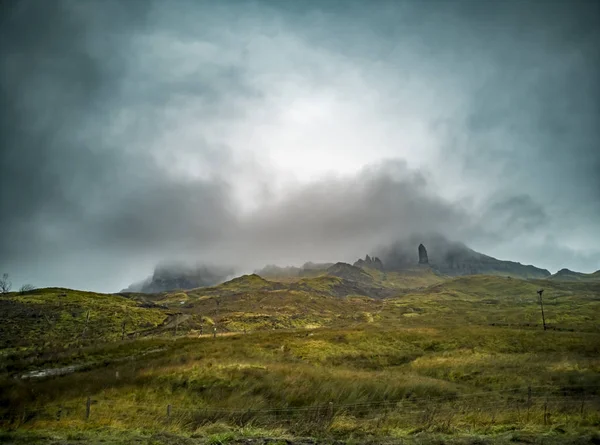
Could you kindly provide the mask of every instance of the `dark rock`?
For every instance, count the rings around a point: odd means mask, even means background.
[[[353,265],[357,267],[365,268],[366,267],[372,268],[380,270],[383,270],[383,264],[381,260],[377,257],[375,256],[371,257],[368,255],[366,255],[365,259],[360,259],[356,261]]]
[[[427,264],[429,263],[427,251],[424,245],[422,244],[421,243],[418,247],[419,259],[419,264]]]
[[[374,257],[373,262],[373,267],[379,270],[383,270],[384,268],[383,263],[378,257]]]

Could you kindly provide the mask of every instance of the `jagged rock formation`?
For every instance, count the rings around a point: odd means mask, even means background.
[[[419,244],[418,248],[419,260],[419,264],[427,264],[429,263],[427,251],[424,245],[423,244]]]
[[[499,260],[472,250],[463,243],[450,241],[439,235],[419,235],[395,243],[379,250],[378,254],[382,259],[386,270],[392,271],[409,269],[414,267],[417,260],[415,253],[415,247],[421,243],[427,246],[428,263],[432,269],[442,274],[451,276],[484,274],[508,276],[519,278],[545,278],[550,276],[550,271],[529,265],[524,265],[517,262]]]
[[[368,267],[373,268],[378,270],[382,270],[384,269],[382,261],[377,257],[376,256],[372,257],[368,255],[366,255],[365,259],[360,259],[356,261],[353,265],[357,267],[362,267],[360,268]]]
[[[204,266],[192,267],[179,264],[164,264],[156,267],[152,276],[140,282],[133,284],[120,292],[131,292],[154,293],[177,290],[187,290],[196,288],[216,285],[225,281],[234,274],[234,270],[231,268],[212,266]]]

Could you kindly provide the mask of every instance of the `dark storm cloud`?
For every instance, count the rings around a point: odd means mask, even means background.
[[[250,268],[268,262],[300,263],[309,260],[351,260],[381,243],[417,232],[438,232],[505,257],[557,267],[567,260],[581,269],[600,268],[595,228],[600,220],[600,164],[597,81],[600,77],[598,7],[594,2],[372,2],[273,2],[33,1],[4,2],[0,22],[0,268],[13,273],[14,280],[112,291],[146,275],[155,263],[177,259],[217,262]],[[267,120],[281,111],[272,101],[272,91],[281,89],[283,99],[305,90],[317,96],[323,85],[339,93],[333,97],[361,98],[373,90],[379,104],[366,124],[385,123],[391,128],[411,113],[435,136],[439,155],[417,167],[408,165],[402,156],[421,151],[417,139],[402,135],[391,144],[405,151],[368,160],[372,166],[336,177],[320,178],[277,192],[278,171],[269,164],[268,154],[252,149],[259,139],[235,126],[241,121],[276,130],[281,122]],[[456,182],[465,183],[466,193],[446,193]],[[322,139],[330,141],[347,134],[328,134],[325,127]],[[436,99],[427,107],[420,100],[429,93]],[[360,129],[348,127],[349,140]],[[411,94],[405,85],[422,87]],[[249,150],[245,155],[233,142]]]
[[[35,243],[41,236],[38,229],[46,223],[67,222],[80,213],[85,205],[85,195],[92,187],[103,187],[107,172],[113,169],[120,156],[110,147],[102,147],[102,131],[94,125],[102,116],[105,95],[110,95],[114,79],[120,72],[113,70],[113,59],[118,59],[119,51],[108,34],[103,42],[89,40],[94,24],[89,22],[83,3],[76,5],[72,2],[53,2],[15,1],[4,3],[1,31],[1,69],[2,83],[0,159],[1,200],[5,209],[0,216],[3,233],[1,250],[4,255],[11,257],[28,248],[27,242]],[[118,18],[106,23],[111,31],[117,31],[122,24]],[[133,3],[119,11],[126,14]],[[135,13],[144,12],[136,8]]]
[[[182,221],[192,221],[190,229],[219,227],[226,215],[224,200],[226,185],[217,181],[181,181],[166,176],[163,168],[153,159],[151,150],[131,149],[133,139],[123,141],[110,136],[110,121],[122,108],[122,77],[130,34],[137,28],[142,29],[149,5],[145,2],[43,2],[26,1],[9,3],[2,24],[2,129],[0,175],[3,210],[1,215],[3,260],[38,253],[35,249],[47,243],[53,249],[75,248],[81,242],[100,246],[126,243],[125,247],[137,248],[150,239],[160,240],[162,235],[156,228],[170,227],[186,239],[181,227]],[[137,116],[130,124],[140,133],[156,130],[152,108]],[[205,153],[209,165],[228,163],[223,149],[217,156],[208,148]],[[207,216],[202,224],[190,217],[190,211],[204,205]],[[146,99],[153,97],[156,104],[165,102],[160,93],[144,95]],[[193,89],[185,85],[179,85],[187,94]]]
[[[253,258],[269,261],[261,250],[265,249],[267,254],[292,261],[297,258],[309,260],[334,261],[338,258],[350,261],[370,251],[374,245],[400,237],[406,237],[415,232],[445,232],[449,236],[464,236],[471,224],[468,213],[457,204],[444,201],[429,189],[427,181],[420,173],[409,170],[403,162],[387,161],[379,165],[366,168],[357,175],[314,182],[289,193],[280,201],[264,207],[244,223],[243,238],[249,239],[255,248],[248,251]]]
[[[227,185],[215,179],[180,180],[168,176],[151,151],[135,146],[136,138],[121,139],[112,135],[111,122],[123,108],[122,80],[132,33],[144,30],[144,21],[150,5],[146,2],[90,2],[57,1],[51,2],[3,2],[1,49],[0,196],[3,210],[0,214],[0,264],[6,269],[36,270],[27,280],[37,280],[59,284],[69,276],[82,287],[92,275],[104,275],[95,263],[104,268],[112,255],[120,264],[150,252],[154,256],[163,249],[167,252],[194,243],[210,244],[229,224]],[[153,109],[130,120],[130,130],[154,134],[158,123],[153,121]],[[215,155],[209,148],[203,156],[209,166],[227,164],[226,149]],[[162,98],[147,94],[160,104]]]
[[[464,8],[466,23],[479,37],[463,43],[472,51],[472,66],[462,68],[466,81],[473,85],[463,119],[450,120],[450,133],[458,134],[459,146],[453,146],[451,152],[459,155],[466,171],[478,171],[508,185],[527,187],[527,192],[546,204],[559,201],[562,208],[586,216],[600,217],[600,153],[598,146],[600,136],[600,85],[597,80],[600,76],[600,8],[598,2],[579,1],[571,2],[495,2],[490,10],[482,7]],[[495,69],[482,70],[487,64]]]
[[[518,195],[493,199],[488,203],[481,217],[482,224],[490,234],[494,235],[498,241],[507,238],[524,233],[529,233],[533,232],[537,229],[543,228],[547,223],[548,216],[542,206],[531,198],[531,196],[522,194],[524,195]]]

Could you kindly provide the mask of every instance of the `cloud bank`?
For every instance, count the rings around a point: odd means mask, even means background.
[[[438,232],[488,254],[555,270],[565,267],[589,272],[600,268],[600,214],[599,85],[600,8],[592,2],[496,2],[384,2],[244,2],[72,1],[40,2],[23,0],[2,3],[0,34],[0,270],[9,272],[15,281],[113,291],[147,275],[157,263],[171,259],[236,265],[249,270],[267,263],[300,264],[306,261],[354,260],[377,245],[418,232]]]

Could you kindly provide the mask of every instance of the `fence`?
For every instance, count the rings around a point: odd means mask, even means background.
[[[248,407],[229,409],[210,406],[196,406],[180,405],[167,401],[163,404],[154,404],[143,401],[121,401],[106,399],[99,396],[64,403],[6,411],[2,417],[2,424],[16,426],[31,422],[46,422],[81,421],[108,424],[115,422],[141,426],[177,424],[183,429],[193,429],[210,423],[223,422],[241,426],[251,424],[257,426],[271,426],[276,425],[311,430],[328,427],[337,419],[346,419],[383,427],[440,428],[450,428],[457,425],[497,425],[501,424],[520,425],[532,424],[547,425],[562,423],[585,425],[598,425],[600,421],[600,397],[597,393],[598,386],[590,387],[562,387],[560,391],[546,387],[534,387],[448,396],[420,398],[408,397],[398,400],[380,400],[369,402],[349,404],[330,402],[308,406],[289,406],[255,409]]]

